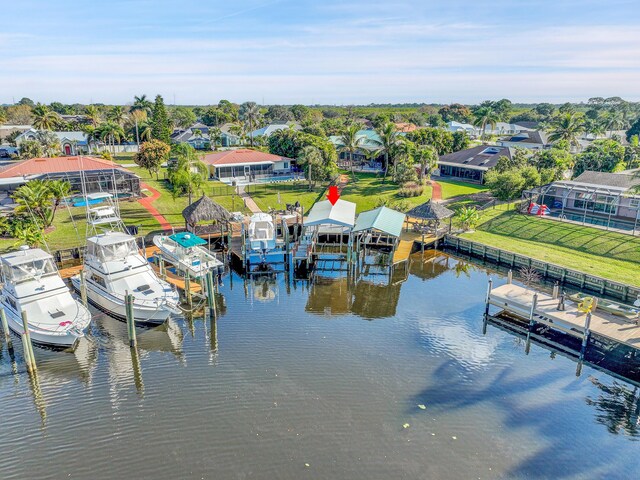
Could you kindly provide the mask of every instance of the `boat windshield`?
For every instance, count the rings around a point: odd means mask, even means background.
[[[137,254],[139,250],[134,239],[108,245],[93,245],[93,250],[91,247],[89,253],[95,255],[100,260],[104,262],[122,260],[131,255]]]
[[[256,222],[251,225],[253,228],[252,235],[253,239],[260,240],[268,240],[273,238],[273,225],[269,222]]]
[[[5,281],[15,284],[57,274],[57,270],[52,259],[48,258],[29,261],[21,264],[13,265],[3,264],[2,269]]]

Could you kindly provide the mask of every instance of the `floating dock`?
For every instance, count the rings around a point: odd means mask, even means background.
[[[640,327],[626,319],[597,309],[589,314],[578,311],[577,304],[569,300],[565,300],[565,311],[558,311],[559,299],[543,293],[533,291],[523,287],[512,284],[507,284],[491,289],[488,294],[487,305],[492,305],[523,319],[542,324],[565,333],[583,338],[591,333],[626,345],[640,351]]]

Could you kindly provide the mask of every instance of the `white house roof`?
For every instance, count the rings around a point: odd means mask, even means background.
[[[338,199],[334,205],[328,200],[316,203],[312,208],[304,224],[305,226],[328,225],[334,225],[352,228],[355,224],[356,203]]]

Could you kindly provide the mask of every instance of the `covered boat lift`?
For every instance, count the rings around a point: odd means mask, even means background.
[[[355,225],[356,207],[355,203],[339,199],[333,205],[328,199],[315,204],[310,211],[308,216],[303,222],[303,233],[294,250],[293,258],[297,268],[303,265],[307,267],[314,264],[319,255],[326,254],[331,256],[330,260],[342,264],[345,259],[349,265],[354,260],[351,231]],[[347,252],[342,251],[346,242]]]

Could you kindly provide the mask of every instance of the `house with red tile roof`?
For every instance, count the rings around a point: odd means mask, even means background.
[[[71,156],[69,157],[34,158],[13,163],[0,169],[0,190],[11,192],[23,184],[33,180],[66,180],[70,182],[74,191],[81,192],[83,180],[87,193],[106,192],[128,193],[136,196],[140,194],[140,178],[132,172],[111,161],[99,158],[87,156]]]
[[[216,178],[222,181],[241,181],[248,182],[262,178],[274,177],[274,179],[283,176],[287,176],[292,173],[295,160],[285,157],[255,150],[247,149],[238,149],[212,153],[204,156],[203,161],[210,169],[210,173],[211,177]]]

